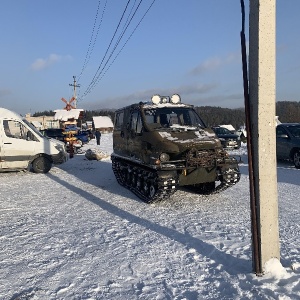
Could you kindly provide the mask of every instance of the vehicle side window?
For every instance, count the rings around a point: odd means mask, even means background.
[[[116,115],[115,126],[116,129],[121,129],[121,128],[123,125],[124,116],[124,112],[122,110],[120,113],[119,111]]]
[[[3,125],[4,131],[6,136],[11,138],[14,137],[10,129],[10,121],[6,120],[3,120]]]
[[[139,134],[143,133],[142,132],[142,122],[140,114],[138,114],[137,125],[136,132]]]
[[[289,129],[292,135],[295,137],[299,138],[300,136],[300,126],[290,126]]]
[[[11,138],[29,140],[35,140],[35,138],[32,133],[28,130],[28,128],[24,126],[24,125],[17,121],[11,120],[4,120],[3,123],[4,130],[7,137]]]
[[[131,122],[130,127],[132,131],[138,134],[140,134],[142,131],[142,123],[140,115],[138,111],[134,111],[131,116]]]
[[[285,129],[281,127],[276,127],[276,136],[288,135],[287,134],[287,133]]]

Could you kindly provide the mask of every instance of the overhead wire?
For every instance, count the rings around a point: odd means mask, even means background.
[[[79,81],[82,75],[86,68],[87,64],[88,64],[95,46],[96,42],[102,23],[104,14],[106,9],[107,3],[108,0],[106,0],[104,6],[99,24],[97,30],[95,37],[94,38],[94,33],[96,26],[97,21],[98,19],[99,11],[101,3],[101,0],[99,0],[96,12],[96,14],[94,22],[91,36],[88,47],[84,62],[80,73],[78,77],[77,81]]]
[[[131,0],[128,1],[124,9],[120,19],[108,46],[102,59],[91,81],[80,99],[82,101],[84,97],[88,95],[104,76],[116,59],[120,54],[134,33],[140,25],[143,20],[153,5],[156,0],[153,0],[137,24],[134,28],[129,36],[116,55],[112,58],[115,52],[129,27],[141,4],[143,0],[140,0],[137,6],[135,7],[137,0],[135,0],[133,4],[121,31],[117,39],[116,38],[117,32],[118,32],[122,22],[129,7]],[[116,42],[112,48],[113,41],[116,39]]]
[[[131,17],[129,21],[128,20],[130,16],[131,12],[129,15],[121,33],[111,52],[104,65],[97,76],[96,80],[90,88],[91,89],[93,89],[95,85],[99,82],[99,78],[103,78],[101,77],[100,77],[103,72],[103,71],[114,53],[124,35],[130,24],[140,6],[143,0],[140,0],[140,1],[134,12]],[[132,13],[132,10],[131,11]]]
[[[101,75],[103,76],[99,77],[95,85],[94,86],[104,77],[106,73],[110,68],[122,51],[134,33],[146,15],[156,0],[153,0],[151,4],[141,19],[135,27],[134,29],[121,48],[116,55],[112,61],[108,66],[105,71],[104,70],[104,67],[103,67],[100,75]],[[105,72],[103,74],[102,73],[103,71]],[[107,61],[106,66],[108,62],[109,61]]]
[[[98,73],[108,52],[111,45],[115,37],[118,30],[123,19],[129,4],[131,0],[128,0],[128,1],[120,19],[116,29],[107,48],[99,66],[96,72],[93,77],[91,82],[86,90],[87,92],[94,83],[95,81],[96,76],[97,78],[97,73]],[[86,91],[84,94],[85,97],[86,93]]]

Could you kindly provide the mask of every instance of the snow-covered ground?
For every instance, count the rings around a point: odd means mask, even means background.
[[[0,299],[170,299],[300,299],[300,268],[291,269],[291,264],[300,265],[300,217],[299,212],[300,172],[287,163],[278,164],[279,223],[280,231],[281,263],[272,262],[264,276],[258,277],[252,271],[252,261],[248,170],[245,145],[234,154],[241,154],[244,162],[239,165],[242,173],[241,181],[234,187],[218,195],[202,196],[182,190],[177,191],[169,201],[148,205],[118,184],[113,174],[109,157],[101,161],[87,160],[83,154],[75,156],[64,164],[53,168],[48,174],[36,174],[25,172],[0,174],[0,234]],[[112,134],[102,134],[100,149],[110,154],[112,150]],[[84,149],[97,148],[93,139]]]

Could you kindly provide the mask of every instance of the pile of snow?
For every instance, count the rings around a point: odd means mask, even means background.
[[[244,143],[241,149],[230,152],[243,158],[240,166],[242,177],[237,185],[217,195],[202,196],[180,188],[168,201],[147,205],[131,192],[118,184],[112,171],[110,156],[99,160],[88,160],[84,153],[75,155],[64,164],[55,167],[47,174],[37,174],[25,172],[0,174],[0,299],[45,299],[49,300],[64,299],[187,299],[261,299],[300,299],[300,269],[290,267],[299,265],[300,255],[299,171],[287,162],[278,164],[279,223],[281,255],[280,262],[272,259],[265,267],[265,274],[260,277],[253,273],[252,264],[251,227],[247,155]],[[96,145],[95,140],[84,146],[84,150],[97,148],[109,155],[112,151],[112,134],[102,134],[100,147]]]
[[[287,272],[280,262],[277,258],[272,258],[266,262],[264,268],[265,275],[270,276],[268,277],[273,277],[276,279],[283,279],[288,277],[288,273]]]
[[[85,153],[85,157],[89,160],[98,160],[98,161],[104,158],[106,158],[110,156],[110,155],[104,152],[99,149],[93,148],[94,149],[89,148],[91,149],[87,149]]]

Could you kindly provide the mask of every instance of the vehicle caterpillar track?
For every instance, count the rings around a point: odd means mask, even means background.
[[[178,185],[177,179],[169,174],[166,173],[160,176],[158,171],[150,168],[146,166],[142,166],[130,161],[123,160],[119,158],[112,156],[112,168],[116,178],[119,184],[129,189],[144,201],[148,203],[151,203],[167,199],[175,192]]]
[[[161,97],[155,94],[152,98],[152,103],[139,103],[130,105],[116,111],[113,138],[112,169],[119,184],[130,190],[145,202],[150,203],[168,199],[178,188],[184,186],[198,193],[205,194],[218,193],[236,184],[240,179],[240,173],[237,160],[233,157],[228,156],[227,152],[223,149],[220,141],[212,130],[207,128],[191,105],[181,104],[179,95],[175,94],[171,97]]]

